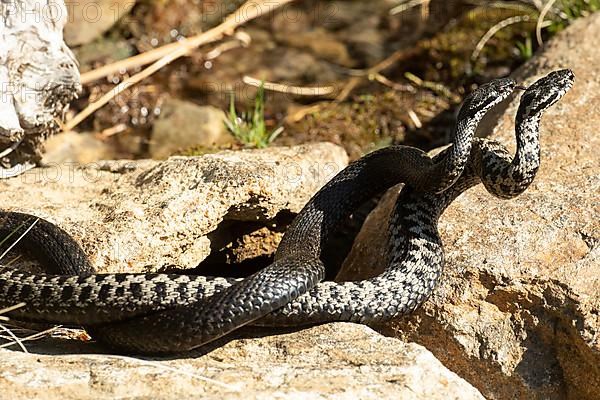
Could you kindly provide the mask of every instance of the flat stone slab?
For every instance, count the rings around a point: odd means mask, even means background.
[[[256,339],[240,339],[232,341],[201,357],[192,353],[189,357],[170,359],[143,359],[98,354],[64,355],[25,354],[18,351],[0,350],[0,393],[10,393],[10,399],[120,399],[124,398],[153,399],[224,399],[369,399],[378,400],[383,398],[439,400],[460,399],[484,399],[479,392],[458,376],[444,367],[431,353],[421,346],[385,337],[364,326],[352,324],[336,323],[287,334],[269,336]],[[82,344],[79,348],[90,351],[91,344]]]
[[[195,157],[172,157],[165,161],[109,161],[82,165],[65,163],[32,170],[18,177],[0,181],[0,203],[5,209],[30,213],[56,223],[80,241],[98,271],[111,272],[129,271],[133,272],[152,271],[165,267],[194,268],[211,253],[211,242],[209,235],[215,233],[223,221],[243,223],[277,224],[277,216],[282,212],[297,213],[315,192],[349,162],[346,153],[341,147],[327,143],[289,147],[275,147],[262,150],[228,151]],[[272,246],[264,251],[275,251]]]

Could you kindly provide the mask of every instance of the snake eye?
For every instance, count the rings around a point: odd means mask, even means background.
[[[550,107],[563,97],[572,86],[574,81],[574,74],[569,69],[554,71],[530,85],[521,97],[519,109],[519,115],[524,118],[540,114]]]

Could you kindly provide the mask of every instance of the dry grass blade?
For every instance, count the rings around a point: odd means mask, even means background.
[[[16,336],[11,330],[4,326],[5,325],[0,324],[0,329],[8,334],[8,335],[13,341],[6,345],[18,344],[21,348],[26,354],[28,352],[21,340],[21,339]],[[14,310],[19,308],[25,306],[25,303],[20,303],[13,306],[2,309],[0,309],[0,320],[8,321],[8,317],[3,317],[1,314],[7,313]]]
[[[8,334],[8,335],[12,340],[11,342],[1,345],[0,344],[0,348],[8,347],[16,344],[26,353],[28,352],[22,342],[25,340],[16,336],[11,330],[4,325],[0,324],[0,329]],[[40,219],[36,219],[4,252],[0,256],[0,260],[6,256],[6,255],[37,223]],[[8,307],[0,309],[0,321],[8,321],[9,318],[1,315],[15,310],[19,308],[23,307],[27,304],[22,302]],[[12,232],[9,236],[2,241],[2,243],[10,237],[14,232]],[[21,228],[20,226],[17,230]]]
[[[22,344],[22,339],[21,339],[15,335],[14,334],[11,330],[5,327],[4,325],[0,324],[0,329],[6,332],[13,340],[14,341],[10,342],[0,345],[0,349],[1,348],[9,347],[16,344],[21,348],[23,352],[28,353],[28,352],[23,343]]]
[[[536,37],[538,44],[538,45],[542,46],[543,44],[543,40],[541,34],[541,33],[544,23],[545,18],[548,12],[549,12],[556,1],[557,0],[548,0],[547,2],[541,10],[538,17],[536,25]]]
[[[331,86],[311,87],[304,87],[280,84],[271,82],[262,81],[249,76],[243,76],[243,83],[256,87],[260,87],[262,83],[265,90],[267,90],[300,96],[311,96],[316,97],[329,95],[335,91],[335,87]]]
[[[2,267],[7,267],[12,265],[18,261],[18,260],[22,258],[22,255],[20,254],[18,255],[7,262],[0,267],[0,271],[4,268]]]
[[[36,225],[39,220],[40,219],[36,219],[19,237],[16,241],[9,246],[0,256],[0,260],[5,257],[8,252],[14,248],[23,237]]]
[[[3,308],[5,309],[0,309],[0,315],[13,311],[26,305],[27,304],[22,302],[15,305],[9,307]]]
[[[408,111],[409,118],[410,118],[417,129],[421,129],[423,126],[422,122],[420,120],[414,110],[412,110],[412,109]]]
[[[37,332],[31,335],[27,336],[23,338],[19,338],[13,335],[11,335],[14,339],[14,341],[0,345],[0,349],[9,347],[17,344],[26,352],[28,351],[24,347],[23,342],[28,341],[39,339],[61,328],[61,326],[56,326],[40,332]],[[4,329],[9,332],[11,331],[1,325],[0,326]]]
[[[524,22],[528,22],[532,18],[528,15],[520,15],[507,18],[499,22],[490,28],[482,37],[477,44],[474,50],[471,55],[471,60],[474,61],[476,60],[488,41],[499,31],[511,25]]]
[[[428,7],[428,3],[432,0],[408,0],[410,1],[405,1],[400,4],[399,5],[392,8],[389,12],[390,15],[394,15],[399,14],[417,6],[424,5],[424,7]]]

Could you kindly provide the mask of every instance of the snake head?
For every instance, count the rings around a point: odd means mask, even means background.
[[[554,71],[530,85],[523,94],[520,100],[518,114],[523,118],[538,116],[562,98],[570,89],[573,85],[575,77],[573,72],[568,69]]]
[[[516,82],[510,78],[502,78],[500,79],[496,79],[480,86],[466,97],[460,110],[458,120],[461,120],[467,117],[481,117],[493,107],[503,101],[512,93],[516,86]]]

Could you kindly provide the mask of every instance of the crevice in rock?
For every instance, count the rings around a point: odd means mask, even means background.
[[[450,324],[442,322],[453,318],[446,310],[428,303],[414,314],[401,321],[380,327],[379,332],[423,344],[446,366],[477,387],[487,399],[597,399],[600,392],[600,354],[584,341],[585,319],[572,292],[564,285],[558,282],[538,279],[524,282],[499,283],[496,276],[481,274],[478,281],[487,289],[480,305],[469,304],[467,308],[480,310],[482,322],[464,327],[465,331],[461,331],[456,321]],[[500,326],[503,322],[496,316],[491,317],[497,326],[490,328],[499,330],[492,336],[485,332],[485,309],[490,306],[496,309],[509,320],[508,326]],[[490,342],[498,339],[498,335],[505,343],[501,346]],[[459,303],[448,307],[462,307]],[[502,355],[502,350],[509,352]]]
[[[295,215],[287,210],[282,210],[274,218],[264,221],[251,221],[230,219],[231,214],[220,223],[216,229],[207,236],[211,244],[211,254],[196,267],[185,272],[203,275],[235,277],[245,277],[265,267],[271,263],[276,249],[283,234]]]
[[[547,354],[551,354],[563,377],[567,399],[597,399],[600,392],[600,355],[583,340],[584,322],[586,318],[582,313],[575,295],[565,285],[554,281],[536,280],[531,282],[519,282],[519,287],[529,287],[542,289],[540,293],[510,287],[497,289],[486,297],[487,301],[512,314],[514,319],[523,321],[523,327],[527,336],[526,340],[521,344],[526,350],[516,370],[529,384],[535,387],[538,379],[546,379],[552,382],[552,376],[548,375],[531,374],[530,371],[536,369],[544,359],[534,352],[539,348]]]
[[[549,391],[545,397],[530,388],[518,374],[506,374],[495,360],[481,357],[480,351],[475,356],[469,355],[462,340],[464,335],[474,334],[471,332],[461,332],[444,323],[433,315],[428,315],[428,311],[421,309],[404,320],[376,328],[380,333],[394,337],[399,337],[408,342],[414,342],[424,346],[439,360],[448,368],[477,388],[488,399],[521,399],[525,400],[541,398],[548,399],[564,399],[564,391],[559,387]]]
[[[273,260],[273,256],[282,237],[296,215],[288,210],[281,210],[275,217],[270,219],[255,206],[249,205],[261,203],[258,199],[246,203],[243,208],[238,206],[231,208],[225,215],[222,221],[214,231],[207,235],[211,243],[211,254],[194,269],[185,271],[185,273],[195,273],[203,275],[235,277],[245,277],[269,265]],[[327,267],[326,280],[334,280],[351,248],[358,232],[361,228],[366,217],[376,205],[380,197],[377,196],[366,202],[351,215],[340,222],[339,226],[335,229],[328,241],[324,243],[321,258]]]

